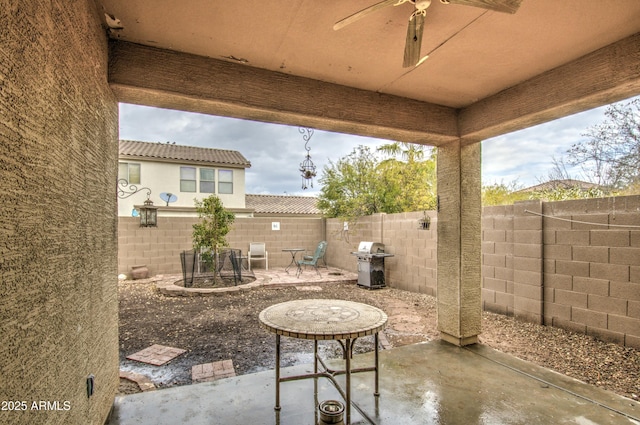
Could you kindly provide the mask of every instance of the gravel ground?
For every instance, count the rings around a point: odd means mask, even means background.
[[[359,288],[352,284],[326,284],[301,290],[291,287],[275,289],[263,287],[233,295],[206,297],[167,297],[158,293],[151,281],[125,281],[119,283],[120,314],[120,368],[149,375],[149,370],[161,370],[158,375],[150,377],[158,387],[191,384],[190,372],[193,365],[232,358],[237,375],[274,368],[273,335],[260,328],[257,321],[258,312],[270,305],[293,299],[316,298],[335,298],[367,303],[383,309],[389,316],[389,323],[384,332],[391,346],[400,346],[438,338],[435,298],[429,296],[388,288],[371,291]],[[640,396],[640,351],[600,341],[588,336],[550,327],[521,322],[505,316],[484,312],[480,342],[498,350],[638,401]],[[160,344],[183,348],[188,352],[159,369],[140,368],[138,363],[127,360],[126,356],[154,344]],[[282,351],[291,354],[283,360],[283,367],[305,361],[304,353],[309,353],[308,341],[285,338]],[[362,352],[372,350],[371,341],[361,341],[356,347],[356,351]],[[122,394],[138,391],[123,379],[121,389]]]

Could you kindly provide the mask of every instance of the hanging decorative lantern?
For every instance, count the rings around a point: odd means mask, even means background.
[[[311,159],[310,150],[311,149],[308,144],[314,132],[313,128],[308,128],[300,127],[299,131],[302,135],[303,139],[305,142],[305,148],[307,152],[306,156],[303,162],[301,162],[299,171],[301,172],[302,182],[302,189],[306,190],[309,186],[313,188],[313,178],[316,177],[316,167]]]

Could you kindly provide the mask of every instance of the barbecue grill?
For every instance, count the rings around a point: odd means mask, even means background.
[[[364,287],[370,289],[377,289],[385,286],[384,265],[384,257],[393,257],[393,254],[385,253],[384,244],[376,242],[371,242],[361,241],[356,252],[351,252],[351,254],[357,257],[358,263],[358,286]]]

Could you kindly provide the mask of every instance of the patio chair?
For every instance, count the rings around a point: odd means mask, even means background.
[[[268,253],[266,250],[266,244],[263,242],[251,242],[249,247],[248,256],[248,266],[251,271],[251,265],[252,261],[265,261],[265,269],[268,270]]]
[[[326,252],[326,248],[325,246],[325,250],[321,258],[324,265],[323,267],[326,268],[328,268],[325,257]],[[310,261],[313,259],[313,255],[305,255],[304,257],[303,255],[303,260]],[[326,241],[322,241],[319,243],[324,243],[326,246]]]
[[[318,276],[321,276],[320,272],[319,272],[317,263],[320,259],[324,257],[326,251],[327,243],[326,241],[321,241],[318,245],[311,259],[307,259],[303,258],[303,260],[299,260],[297,266],[298,264],[297,273],[297,277],[299,277],[302,271],[302,266],[313,266]]]

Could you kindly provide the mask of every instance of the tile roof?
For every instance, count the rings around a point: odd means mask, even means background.
[[[553,180],[519,190],[516,192],[530,192],[542,190],[554,190],[559,188],[564,189],[578,188],[582,190],[587,190],[598,187],[598,185],[594,183],[579,180],[571,179],[564,179],[562,180]]]
[[[272,195],[245,194],[245,206],[250,209],[254,209],[256,214],[299,214],[320,215],[321,211],[317,207],[317,197],[302,196]]]
[[[230,165],[238,167],[247,168],[252,164],[238,151],[178,145],[171,143],[162,143],[144,142],[128,140],[120,140],[119,148],[120,158],[129,157],[154,159],[158,161],[179,162],[196,162],[219,165]]]

